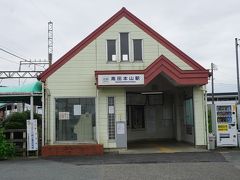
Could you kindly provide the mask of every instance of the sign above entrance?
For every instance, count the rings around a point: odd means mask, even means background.
[[[98,85],[102,86],[103,85],[135,85],[144,85],[144,74],[109,74],[105,75],[98,75]]]

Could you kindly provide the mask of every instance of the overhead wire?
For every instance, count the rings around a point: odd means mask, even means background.
[[[27,60],[26,58],[21,57],[18,55],[16,55],[16,54],[9,51],[0,47],[0,50],[6,53],[18,58],[25,61],[26,62],[31,62],[31,60]],[[41,67],[45,69],[46,68],[42,65],[36,64],[34,65]],[[0,57],[2,58],[0,59],[4,59],[12,62],[14,62],[8,59]]]
[[[20,57],[20,56],[8,51],[9,50],[6,50],[0,47],[0,50],[13,56],[23,60],[26,61],[30,62],[30,60],[24,59],[26,58]]]
[[[6,58],[2,57],[0,57],[0,59],[2,59],[8,61],[12,63],[18,64],[20,64],[16,62]]]

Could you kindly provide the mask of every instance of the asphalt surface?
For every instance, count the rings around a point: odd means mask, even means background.
[[[112,164],[131,164],[164,163],[170,163],[191,162],[226,162],[225,158],[219,153],[211,152],[194,152],[188,153],[184,152],[184,153],[180,152],[182,153],[169,153],[147,154],[117,154],[107,153],[106,152],[104,156],[91,156],[59,157],[54,157],[44,158],[47,160],[52,160],[52,161],[68,163],[78,165],[91,165]]]
[[[0,180],[24,180],[28,179],[45,180],[76,180],[74,179],[82,180],[109,180],[113,179],[116,180],[120,179],[124,180],[132,179],[130,180],[152,179],[156,180],[160,179],[175,180],[191,180],[189,179],[198,180],[240,180],[240,151],[235,151],[233,152],[215,152],[193,153],[182,153],[160,154],[125,155],[109,154],[103,156],[75,157],[57,157],[53,158],[23,159],[10,160],[0,161]]]

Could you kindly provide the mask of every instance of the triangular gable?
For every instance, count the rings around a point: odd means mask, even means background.
[[[205,70],[205,69],[191,58],[184,53],[179,49],[155,31],[134,15],[127,10],[127,9],[123,7],[123,8],[114,15],[99,27],[82,41],[74,47],[52,65],[41,74],[39,75],[38,79],[44,82],[47,78],[68,61],[77,54],[99,36],[116,22],[123,17],[127,18],[127,19],[133,23],[161,44],[186,63],[195,70]]]

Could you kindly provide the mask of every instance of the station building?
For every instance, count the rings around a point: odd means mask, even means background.
[[[81,151],[87,154],[94,153],[94,148],[114,149],[119,148],[127,148],[129,143],[134,141],[157,140],[171,140],[188,142],[194,146],[207,146],[206,113],[206,91],[205,86],[208,82],[209,72],[195,61],[171,43],[126,9],[123,8],[109,19],[42,73],[38,78],[43,84],[44,114],[45,124],[44,151],[46,155],[61,155],[66,148],[69,153],[76,154]],[[87,150],[80,151],[71,149],[87,146]]]

